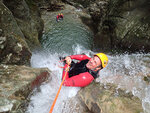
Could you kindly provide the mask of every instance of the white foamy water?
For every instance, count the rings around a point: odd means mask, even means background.
[[[144,113],[150,113],[150,85],[143,80],[143,76],[145,76],[150,73],[150,63],[149,65],[150,59],[150,54],[126,54],[122,55],[118,55],[112,56],[113,55],[108,55],[109,61],[108,66],[102,70],[100,72],[100,77],[96,79],[96,81],[104,84],[108,83],[112,83],[117,84],[118,88],[122,88],[126,89],[126,93],[127,92],[131,91],[134,95],[140,98],[144,111]],[[27,113],[48,113],[56,94],[61,83],[61,81],[62,69],[57,66],[59,65],[63,65],[58,62],[59,61],[59,57],[60,55],[65,56],[71,55],[69,54],[59,54],[57,53],[53,54],[46,52],[34,52],[31,61],[32,67],[40,68],[41,67],[48,67],[52,72],[51,77],[52,75],[52,80],[48,80],[48,81],[41,85],[39,89],[34,91],[32,96],[31,97],[31,101],[28,107]],[[80,88],[72,87],[62,87],[58,98],[54,108],[53,113],[62,113],[65,111],[70,111],[68,107],[67,110],[64,108],[66,101],[68,104],[67,100],[75,96]],[[83,47],[78,45],[72,47],[74,52],[72,53],[77,54],[87,53],[86,54],[86,55],[91,56],[95,54],[95,53],[89,50],[87,50]],[[64,111],[62,110],[65,109]]]
[[[37,51],[39,52],[34,52],[32,53],[31,64],[32,67],[39,68],[47,67],[52,71],[51,76],[52,76],[52,80],[49,80],[41,85],[40,88],[36,89],[33,92],[33,94],[30,99],[31,101],[26,112],[27,113],[48,113],[51,107],[53,101],[55,97],[61,83],[62,69],[58,67],[58,65],[62,65],[59,61],[59,56],[67,56],[70,54],[60,54],[62,55],[56,54],[58,53],[53,54],[46,52],[41,52]],[[65,101],[66,103],[68,99],[76,95],[78,91],[81,88],[75,87],[65,87],[63,86],[61,90],[53,111],[53,113],[62,113],[64,107]],[[75,54],[80,54],[86,52],[88,56],[88,54],[91,52],[84,49],[84,48],[78,45],[72,47],[74,48],[73,50]],[[65,110],[66,112],[66,107]]]
[[[104,84],[108,83],[112,83],[115,84],[120,88],[126,89],[126,93],[127,92],[131,91],[135,96],[139,97],[142,102],[143,110],[144,108],[144,113],[150,113],[150,84],[144,81],[143,79],[146,75],[150,74],[150,54],[133,54],[127,55],[129,54],[123,54],[125,55],[121,55],[109,56],[109,63],[107,67],[101,71],[100,77],[97,80],[97,82],[100,82]]]

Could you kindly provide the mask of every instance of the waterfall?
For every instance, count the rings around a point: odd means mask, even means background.
[[[42,46],[44,50],[40,51],[36,51],[32,52],[31,65],[32,67],[39,68],[46,67],[51,70],[52,81],[50,79],[42,84],[39,88],[34,90],[30,98],[30,102],[26,113],[48,113],[60,85],[61,81],[62,69],[57,66],[63,64],[59,62],[59,56],[66,56],[74,54],[81,54],[83,53],[90,57],[92,57],[95,53],[104,51],[99,51],[95,52],[91,51],[93,46],[93,35],[91,31],[86,26],[82,24],[80,18],[79,20],[76,14],[69,11],[64,12],[64,20],[58,23],[54,20],[58,12],[48,13],[46,14],[47,18],[43,20],[45,20],[45,31],[41,41]],[[149,113],[150,109],[150,85],[146,83],[143,79],[143,77],[150,73],[149,71],[150,65],[149,60],[150,62],[150,54],[136,53],[138,54],[122,54],[112,55],[107,52],[109,60],[108,66],[100,71],[100,77],[96,79],[96,81],[104,84],[109,83],[113,83],[118,85],[118,88],[124,88],[127,92],[131,91],[134,95],[140,98],[142,102],[143,108],[145,111],[145,113]],[[61,90],[55,106],[53,112],[54,113],[64,113],[63,109],[69,112],[71,108],[64,108],[65,104],[69,98],[71,98],[76,95],[80,88],[74,87],[65,87],[63,86]]]

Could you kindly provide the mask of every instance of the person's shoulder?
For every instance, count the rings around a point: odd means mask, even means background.
[[[98,75],[99,71],[95,71],[89,70],[89,72],[94,78],[94,79],[98,78],[99,74]]]

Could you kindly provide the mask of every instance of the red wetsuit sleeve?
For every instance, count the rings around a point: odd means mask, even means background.
[[[73,55],[69,56],[71,57],[71,59],[81,60],[79,61],[87,59],[91,59],[91,58],[85,55]]]
[[[67,77],[64,82],[63,85],[66,86],[80,87],[84,87],[90,84],[94,79],[94,77],[88,72],[84,72],[86,73],[82,73],[78,75],[74,76],[70,78]]]

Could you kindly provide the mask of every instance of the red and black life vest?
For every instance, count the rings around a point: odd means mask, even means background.
[[[96,72],[88,69],[86,66],[86,64],[87,64],[89,60],[87,59],[85,60],[83,60],[78,63],[76,63],[72,62],[71,65],[70,69],[68,73],[69,73],[69,77],[71,77],[77,75],[81,73],[88,72],[94,77],[94,79],[98,77],[98,72],[100,71],[96,71]]]

